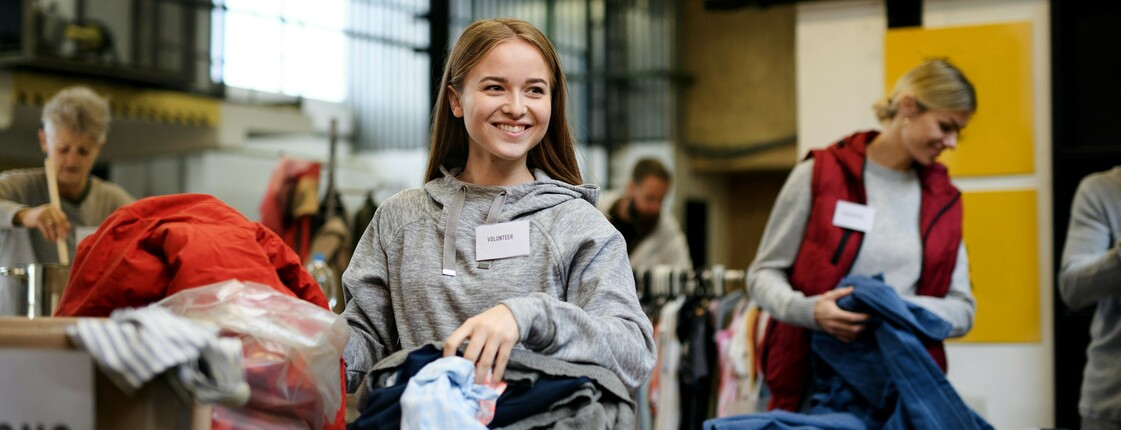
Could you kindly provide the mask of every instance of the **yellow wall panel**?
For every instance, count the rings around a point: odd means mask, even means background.
[[[885,80],[888,93],[903,73],[927,59],[946,58],[959,67],[975,86],[978,99],[978,110],[962,133],[957,150],[944,152],[940,160],[947,165],[954,176],[973,176],[1027,174],[1034,171],[1032,114],[1033,110],[1031,36],[1031,22],[1016,22],[1000,24],[930,29],[912,28],[888,30],[885,39]]]
[[[962,340],[972,342],[1036,342],[1040,341],[1037,219],[1036,190],[1016,190],[1012,191],[988,191],[968,192],[963,194],[964,214],[963,224],[964,238],[969,256],[970,272],[977,308],[974,327]]]
[[[149,89],[101,81],[86,80],[25,72],[18,72],[13,75],[13,88],[17,99],[27,104],[40,106],[62,89],[74,85],[85,85],[107,99],[114,119],[126,118],[141,119],[177,124],[214,127],[220,124],[220,102],[217,98],[167,90]]]

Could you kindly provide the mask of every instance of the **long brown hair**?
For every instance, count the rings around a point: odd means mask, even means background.
[[[567,83],[555,48],[543,33],[525,21],[507,18],[496,19],[476,21],[466,28],[453,49],[446,63],[433,113],[433,121],[430,134],[430,153],[425,175],[425,182],[441,177],[440,167],[452,168],[465,166],[469,148],[467,131],[463,119],[453,116],[449,99],[449,85],[461,92],[463,81],[471,69],[498,44],[512,39],[519,38],[535,46],[540,50],[548,68],[552,71],[551,92],[552,96],[551,117],[548,128],[541,142],[528,152],[527,167],[531,169],[540,168],[552,178],[574,185],[582,183],[574,148],[574,140],[567,120],[566,109]]]

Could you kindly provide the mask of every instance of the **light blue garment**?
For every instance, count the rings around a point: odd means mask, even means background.
[[[438,359],[423,367],[419,373],[410,379],[400,400],[402,429],[486,429],[485,425],[476,417],[481,401],[495,401],[498,397],[498,393],[488,386],[474,384],[475,370],[473,363],[459,356],[451,356]]]

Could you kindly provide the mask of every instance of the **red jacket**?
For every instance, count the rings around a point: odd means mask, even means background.
[[[183,290],[232,279],[269,285],[281,293],[303,299],[328,310],[326,298],[319,286],[303,267],[301,259],[272,231],[259,223],[249,221],[237,211],[212,196],[200,194],[180,194],[145,198],[120,208],[104,221],[97,231],[79,244],[68,283],[54,316],[107,317],[117,308],[146,306]],[[345,401],[338,410],[335,429],[345,427]],[[345,400],[345,379],[341,380]]]
[[[324,294],[304,268],[300,259],[277,235],[262,225],[248,220],[236,210],[209,195],[181,194],[145,198],[120,208],[108,217],[96,232],[79,244],[67,287],[56,312],[56,316],[89,316],[106,317],[115,309],[123,307],[142,307],[182,290],[232,279],[268,285],[283,293],[301,298],[326,308],[327,304]]]
[[[856,133],[824,149],[812,151],[809,156],[814,158],[811,212],[799,251],[788,274],[792,287],[808,296],[819,295],[833,288],[848,273],[860,250],[863,233],[835,226],[831,221],[838,200],[867,204],[863,179],[866,146],[879,134],[874,131]],[[923,244],[923,266],[916,294],[943,297],[948,292],[962,236],[962,208],[959,191],[950,183],[946,168],[938,162],[929,167],[919,169],[921,184],[920,228]],[[773,395],[769,408],[796,411],[808,386],[810,375],[810,330],[772,320],[767,330],[760,359],[764,376]],[[946,369],[945,352],[940,342],[927,345],[928,350],[942,369]]]

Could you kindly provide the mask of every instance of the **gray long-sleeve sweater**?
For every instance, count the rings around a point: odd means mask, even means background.
[[[60,261],[57,245],[48,241],[36,230],[13,225],[15,215],[24,208],[36,207],[50,202],[46,174],[42,168],[9,170],[0,174],[0,267],[17,267],[32,263],[56,263]],[[123,188],[95,177],[90,177],[89,192],[81,202],[74,202],[64,199],[59,204],[73,227],[67,239],[67,243],[70,259],[75,258],[78,229],[82,227],[96,228],[116,209],[135,200]],[[18,293],[23,284],[18,279],[0,276],[0,315],[13,315],[19,308],[19,302],[24,300]]]
[[[886,284],[894,286],[903,299],[921,306],[951,323],[950,337],[964,336],[972,326],[975,308],[968,272],[968,259],[963,242],[960,247],[949,290],[945,297],[917,296],[916,292],[922,264],[922,245],[919,229],[921,183],[915,170],[900,173],[866,160],[864,184],[869,206],[875,210],[872,228],[865,234],[859,253],[849,273],[872,276],[883,273]],[[813,160],[809,159],[796,166],[781,190],[768,221],[757,255],[748,272],[748,288],[752,298],[777,319],[806,328],[818,329],[813,316],[813,308],[818,296],[808,297],[790,286],[787,271],[792,266],[802,242],[812,203]]]
[[[1081,181],[1072,204],[1070,221],[1063,252],[1059,280],[1059,290],[1063,300],[1069,306],[1076,309],[1097,305],[1090,327],[1091,340],[1087,350],[1087,362],[1084,372],[1079,405],[1080,414],[1088,418],[1121,422],[1121,369],[1117,365],[1121,349],[1121,166],[1110,170],[1089,175]]]
[[[0,265],[59,262],[59,258],[56,245],[47,241],[37,232],[13,225],[14,217],[18,211],[50,203],[46,174],[42,168],[9,170],[0,175],[0,256]],[[69,254],[72,259],[75,255],[75,232],[77,227],[96,227],[120,206],[133,202],[134,198],[119,186],[91,176],[89,192],[82,201],[77,203],[64,199],[59,204],[73,227],[68,240]]]
[[[505,187],[472,185],[455,179],[456,170],[417,189],[403,191],[382,203],[359,243],[342,281],[352,298],[343,315],[349,322],[351,335],[344,353],[349,390],[354,391],[363,376],[380,360],[397,351],[444,340],[467,319],[501,303],[511,309],[520,330],[519,347],[569,362],[594,364],[612,370],[630,390],[644,383],[655,363],[651,323],[640,308],[623,238],[594,206],[599,189],[593,186],[573,186],[550,178],[541,171],[535,171],[535,182]],[[494,203],[504,198],[494,222],[529,221],[530,255],[493,260],[487,269],[476,259],[475,228],[485,222]],[[445,243],[452,247],[450,260],[446,257]],[[444,275],[444,269],[455,270],[455,276]],[[455,228],[455,235],[444,234],[447,228]]]

